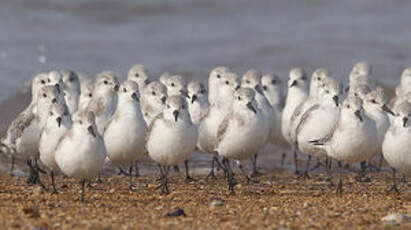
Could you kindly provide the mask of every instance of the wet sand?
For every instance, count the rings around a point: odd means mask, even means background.
[[[358,183],[353,173],[344,173],[344,196],[339,196],[334,193],[335,187],[329,188],[324,174],[313,174],[309,180],[300,180],[292,173],[285,171],[277,171],[258,178],[259,184],[248,184],[241,175],[236,175],[238,182],[235,195],[228,195],[225,182],[219,173],[217,181],[206,181],[205,176],[195,175],[196,182],[185,183],[183,174],[171,174],[170,179],[171,195],[162,195],[155,189],[157,176],[144,176],[134,180],[135,188],[132,192],[128,188],[128,179],[123,176],[104,178],[104,184],[93,183],[91,188],[87,188],[86,203],[79,202],[79,184],[76,180],[59,177],[56,178],[60,195],[53,195],[37,186],[31,188],[25,184],[25,179],[20,177],[10,177],[4,174],[0,176],[0,226],[5,229],[152,229],[228,229],[354,229],[406,229],[411,227],[410,222],[394,223],[381,222],[381,218],[393,212],[411,215],[411,196],[407,192],[407,186],[400,183],[401,195],[388,194],[387,190],[390,186],[390,177],[388,173],[371,174],[371,182]],[[182,208],[186,216],[168,217],[166,215]],[[50,187],[49,181],[44,178],[45,186]]]

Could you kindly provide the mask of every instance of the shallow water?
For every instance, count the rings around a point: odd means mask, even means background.
[[[81,1],[45,0],[2,0],[0,6],[0,101],[8,99],[8,103],[3,103],[0,115],[2,128],[6,127],[11,118],[24,106],[22,95],[16,98],[14,94],[22,88],[23,83],[37,72],[57,68],[71,68],[87,75],[91,75],[103,70],[115,70],[123,79],[130,66],[136,63],[144,63],[150,70],[153,78],[165,71],[184,74],[189,78],[205,80],[211,68],[221,65],[227,65],[240,72],[252,67],[267,72],[275,72],[286,78],[288,71],[295,66],[302,66],[310,72],[319,67],[325,67],[344,82],[350,69],[355,62],[365,60],[374,64],[374,74],[380,83],[392,87],[397,83],[402,69],[411,64],[411,32],[408,28],[411,21],[411,2],[403,0],[385,1],[359,0],[335,1],[320,0],[302,1],[295,0],[283,1],[260,0],[256,1],[213,0],[209,1],[167,0],[124,1],[94,0]]]

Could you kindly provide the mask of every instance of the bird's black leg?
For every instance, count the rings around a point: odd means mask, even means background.
[[[310,178],[308,174],[309,169],[311,160],[311,155],[308,155],[308,156],[306,164],[306,168],[303,173],[299,176],[299,178],[308,179]]]
[[[15,156],[13,155],[11,155],[10,171],[10,176],[14,176],[13,171],[14,173],[15,158]]]
[[[339,177],[339,181],[337,187],[336,194],[341,195],[343,194],[343,181],[341,173],[340,173]]]
[[[210,172],[207,176],[206,179],[210,178],[214,180],[215,180],[217,179],[215,175],[214,170],[216,158],[215,155],[211,161],[211,168]]]
[[[401,182],[405,184],[407,184],[407,182],[406,175],[404,174],[402,174]]]
[[[396,184],[396,169],[392,168],[392,185],[390,189],[387,191],[390,193],[397,193],[398,195],[399,191]]]
[[[251,161],[252,159],[252,164],[253,168],[252,172],[251,177],[255,177],[260,176],[263,174],[259,172],[258,169],[257,162],[258,154],[256,154],[252,157]]]
[[[129,190],[132,190],[133,189],[132,180],[133,175],[132,174],[133,168],[132,164],[129,168]]]
[[[135,167],[135,177],[137,178],[141,176],[138,165],[138,161],[136,161],[135,164],[134,169]]]
[[[249,182],[256,183],[257,185],[258,181],[253,180],[250,178],[251,177],[247,175],[247,173],[243,167],[240,161],[235,162],[237,163],[237,165],[242,173],[246,178],[247,180],[247,184],[251,183]]]
[[[195,180],[189,175],[189,173],[188,160],[185,160],[184,165],[185,163],[185,169],[186,177],[185,181],[186,179],[186,182],[190,182]]]
[[[95,182],[99,183],[103,183],[103,181],[101,177],[101,172],[99,172],[98,175],[97,181]]]
[[[298,160],[297,153],[298,152],[294,151],[294,158],[295,170],[295,174],[299,174],[298,165]]]
[[[59,193],[57,189],[56,190],[55,181],[55,175],[53,170],[51,170],[50,174],[52,186],[53,187],[53,191],[52,193],[53,195],[57,195]]]
[[[174,166],[173,167],[174,171],[177,173],[181,172],[180,171],[179,167],[176,165]]]
[[[223,161],[224,167],[226,168],[227,172],[227,176],[228,188],[230,195],[234,195],[235,194],[234,189],[234,185],[235,187],[236,183],[234,179],[234,177],[230,164],[229,160],[226,158],[224,158]]]
[[[85,194],[86,190],[85,189],[86,179],[82,179],[80,182],[81,190],[80,200],[83,204],[85,201]]]
[[[377,172],[380,172],[381,170],[384,159],[383,154],[380,154],[380,157],[379,162],[377,168]]]
[[[281,156],[281,164],[280,162],[281,168],[283,166],[285,161],[286,155],[286,154],[284,151]]]

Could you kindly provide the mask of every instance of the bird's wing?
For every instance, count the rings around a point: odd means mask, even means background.
[[[163,119],[164,116],[163,113],[161,113],[157,115],[152,121],[149,125],[147,129],[145,141],[146,145],[151,135],[151,133],[156,122],[159,120]]]
[[[328,142],[333,138],[333,136],[338,128],[339,126],[339,122],[336,122],[336,123],[327,135],[320,139],[316,140],[313,140],[309,142],[315,145],[323,145]]]
[[[307,119],[312,112],[320,108],[320,105],[318,104],[316,104],[312,106],[302,115],[300,120],[293,135],[295,135],[291,138],[294,140],[296,146],[298,147],[298,136],[304,126]]]
[[[200,116],[199,122],[200,124],[203,120],[203,119],[207,117],[211,109],[211,106],[210,106],[202,112]]]
[[[87,110],[91,111],[96,115],[94,116],[99,117],[104,114],[104,106],[103,99],[101,98],[96,98],[96,99],[91,101],[87,107]]]
[[[218,128],[217,135],[217,143],[220,143],[221,141],[224,137],[228,128],[230,121],[232,117],[232,113],[231,113],[227,115],[221,123]]]

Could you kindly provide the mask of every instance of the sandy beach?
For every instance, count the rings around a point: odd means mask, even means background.
[[[411,222],[385,222],[380,219],[391,213],[399,213],[411,215],[411,196],[406,185],[400,183],[401,195],[386,193],[391,182],[389,173],[371,174],[371,182],[357,183],[355,173],[344,174],[344,196],[335,195],[334,188],[328,187],[325,174],[313,174],[310,180],[298,180],[295,175],[285,171],[277,171],[258,178],[259,184],[248,184],[244,178],[237,174],[238,183],[235,195],[228,195],[225,183],[220,174],[218,181],[206,181],[205,176],[195,175],[196,182],[185,183],[183,174],[172,174],[170,182],[171,195],[162,195],[155,188],[157,184],[155,175],[134,179],[135,188],[132,192],[128,188],[128,179],[123,176],[104,178],[104,184],[93,183],[87,190],[85,203],[79,202],[79,182],[71,179],[57,177],[59,195],[53,195],[39,187],[26,186],[24,178],[0,175],[0,225],[5,229],[176,229],[303,229],[404,229],[411,228]],[[167,215],[179,209],[183,211],[179,217],[168,217]],[[49,181],[44,178],[46,186],[50,186]]]

